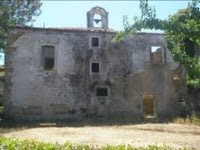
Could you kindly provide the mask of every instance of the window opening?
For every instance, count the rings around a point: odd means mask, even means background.
[[[91,68],[92,66],[91,70],[92,68],[92,73],[99,73],[99,63],[92,63]]]
[[[95,27],[102,27],[102,21],[100,20],[102,20],[100,15],[99,14],[95,14],[93,18],[94,26]]]
[[[154,64],[158,64],[162,63],[163,58],[161,57],[163,57],[162,54],[162,48],[159,46],[151,46],[151,62]]]
[[[54,68],[55,62],[55,47],[53,46],[42,46],[41,61],[41,65],[44,70],[52,70]]]
[[[161,50],[161,47],[159,46],[151,46],[151,53],[157,52],[157,51]]]
[[[99,47],[99,37],[92,37],[92,38],[91,42],[93,43],[91,43],[92,47]]]
[[[98,88],[100,87],[96,88],[96,96],[108,96],[108,88]]]

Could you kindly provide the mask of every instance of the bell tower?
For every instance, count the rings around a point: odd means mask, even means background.
[[[95,7],[94,7],[88,12],[87,13],[87,27],[98,28],[108,28],[108,13],[104,8],[97,6]]]

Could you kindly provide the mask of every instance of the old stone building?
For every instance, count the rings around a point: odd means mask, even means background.
[[[173,61],[171,54],[166,48],[165,42],[163,34],[149,33],[138,33],[135,35],[125,37],[122,42],[116,43],[112,40],[117,33],[108,27],[108,13],[102,7],[93,7],[87,14],[87,28],[46,28],[24,27],[13,27],[8,29],[9,33],[9,49],[6,56],[5,103],[5,116],[9,118],[26,119],[79,119],[95,117],[123,117],[140,118],[144,115],[153,115],[157,117],[180,114],[181,106],[180,102],[184,99],[184,94],[186,89],[184,83],[185,77],[185,73],[181,66]]]

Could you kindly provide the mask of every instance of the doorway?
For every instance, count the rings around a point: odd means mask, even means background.
[[[154,117],[154,113],[155,107],[154,109],[155,100],[155,96],[152,94],[144,94],[143,97],[143,117]]]

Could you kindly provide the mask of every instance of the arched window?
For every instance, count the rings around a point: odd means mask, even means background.
[[[93,21],[94,27],[102,27],[102,18],[99,14],[95,14],[93,17]]]
[[[95,7],[94,7],[88,12],[87,13],[87,27],[92,28],[96,28],[94,27],[100,28],[104,28],[104,29],[108,28],[108,12],[104,11],[106,10],[101,7],[97,6]]]

